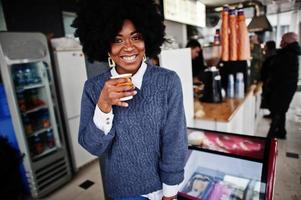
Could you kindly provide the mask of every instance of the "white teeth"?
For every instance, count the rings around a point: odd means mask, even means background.
[[[132,56],[123,56],[122,58],[127,61],[132,61],[137,57],[134,55]]]

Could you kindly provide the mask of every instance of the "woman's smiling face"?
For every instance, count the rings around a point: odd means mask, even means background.
[[[133,23],[129,20],[125,20],[122,27],[121,31],[117,35],[113,41],[111,45],[110,57],[113,59],[116,64],[116,69],[119,74],[130,73],[135,74],[138,70],[145,54],[145,45],[144,40],[142,34],[137,31]]]

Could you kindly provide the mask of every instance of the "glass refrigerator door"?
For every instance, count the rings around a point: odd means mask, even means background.
[[[31,160],[34,162],[56,150],[61,147],[60,139],[58,135],[58,129],[54,111],[53,103],[51,95],[50,85],[47,70],[47,64],[43,62],[36,62],[32,63],[15,64],[11,66],[11,77],[13,82],[14,94],[18,106],[19,116],[21,120],[24,134],[27,142],[27,146],[30,153]]]

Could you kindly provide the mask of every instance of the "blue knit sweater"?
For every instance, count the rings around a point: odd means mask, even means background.
[[[128,101],[129,107],[123,107],[113,106],[113,110],[114,116],[112,128],[107,135],[96,127],[93,121],[93,115],[100,93],[105,81],[109,79],[111,75],[109,70],[104,73],[86,81],[82,98],[79,134],[79,143],[88,151],[92,154],[98,156],[104,156],[104,163],[102,163],[105,170],[103,173],[105,187],[109,196],[114,198],[119,197],[128,197],[145,194],[161,189],[163,183],[170,185],[180,184],[184,177],[184,172],[185,158],[187,151],[187,141],[185,115],[184,113],[182,91],[180,79],[175,72],[148,64],[142,83],[141,90],[137,89],[137,95],[132,99]]]

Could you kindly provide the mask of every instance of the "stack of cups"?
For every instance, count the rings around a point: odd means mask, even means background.
[[[234,98],[234,79],[233,74],[229,74],[228,78],[227,93],[227,97],[230,98]]]
[[[244,96],[244,80],[243,73],[239,72],[241,73],[237,73],[236,75],[235,90],[235,97],[238,98],[243,98]]]

